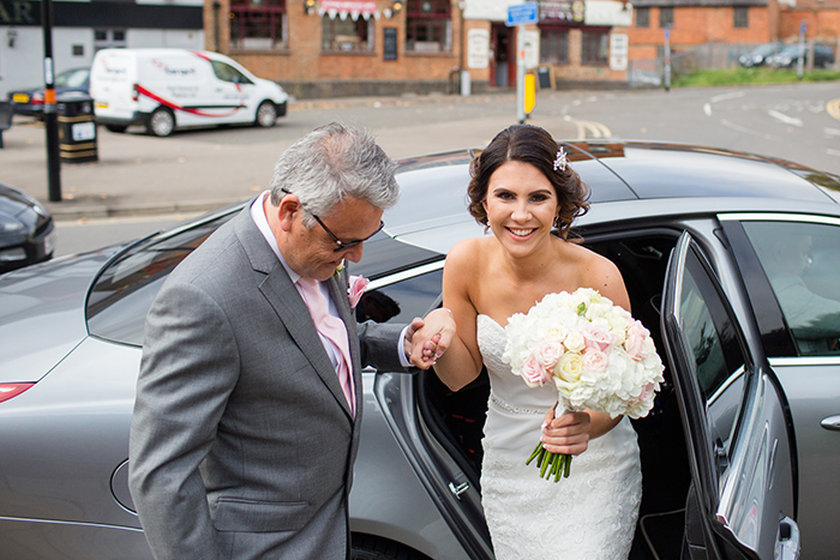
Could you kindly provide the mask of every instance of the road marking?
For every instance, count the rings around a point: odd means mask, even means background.
[[[783,113],[773,110],[768,110],[768,115],[782,122],[793,126],[802,127],[804,123],[800,119],[786,115]]]
[[[840,120],[840,98],[827,102],[825,108],[827,113],[836,120]]]
[[[840,150],[837,150],[829,148],[825,150],[827,154],[833,156],[840,156]]]
[[[824,128],[824,133],[828,136],[840,136],[840,129],[828,128]]]
[[[584,130],[588,135],[583,137],[596,139],[603,138],[608,138],[612,136],[610,129],[605,124],[594,121],[576,121]]]
[[[743,90],[738,92],[734,92],[720,95],[712,97],[710,100],[711,103],[716,103],[722,101],[743,97],[747,94]]]
[[[703,107],[703,109],[704,113],[708,116],[710,116],[712,115],[711,104],[709,103],[705,103]]]
[[[742,126],[734,123],[725,119],[722,119],[721,122],[722,125],[736,131],[761,137],[768,140],[778,141],[782,139],[776,136],[759,132]]]

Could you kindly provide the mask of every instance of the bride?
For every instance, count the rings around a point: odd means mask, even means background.
[[[637,438],[628,419],[589,411],[553,414],[557,395],[552,383],[532,390],[502,362],[507,318],[518,312],[524,313],[547,294],[589,286],[629,311],[629,298],[617,267],[610,261],[569,239],[571,221],[588,209],[588,189],[566,162],[566,154],[543,128],[518,124],[500,132],[471,164],[471,180],[468,190],[471,214],[494,234],[490,237],[466,240],[455,245],[446,259],[443,277],[443,307],[433,313],[453,315],[458,329],[445,352],[436,361],[435,372],[450,389],[459,390],[478,376],[484,364],[489,374],[491,388],[483,442],[484,454],[481,477],[482,501],[496,556],[499,560],[529,558],[554,559],[626,559],[630,551],[641,495],[641,476]],[[575,455],[570,476],[555,483],[542,479],[534,465],[524,465],[539,432],[545,448],[551,452]],[[430,316],[426,324],[436,332]]]

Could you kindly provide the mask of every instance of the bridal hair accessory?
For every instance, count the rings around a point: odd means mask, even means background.
[[[511,373],[520,376],[529,387],[538,387],[552,382],[558,393],[557,413],[588,409],[605,413],[612,418],[625,415],[635,419],[646,416],[653,406],[655,395],[664,379],[662,374],[664,369],[648,330],[628,312],[591,288],[580,288],[572,292],[549,293],[525,314],[517,313],[510,317],[505,328],[507,343],[502,360],[511,366]],[[556,482],[569,475],[571,456],[548,452],[540,441],[525,464],[535,460],[541,477],[552,478]]]
[[[567,153],[563,147],[559,147],[561,148],[557,151],[555,159],[553,163],[553,169],[556,171],[565,171],[567,163]]]

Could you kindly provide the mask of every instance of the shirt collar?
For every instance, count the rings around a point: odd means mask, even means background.
[[[277,244],[276,238],[271,230],[265,213],[264,204],[266,197],[270,196],[270,191],[266,190],[253,201],[250,207],[250,214],[255,224],[277,257],[289,276],[292,282],[296,284],[298,280],[301,276],[289,267],[282,255]]]

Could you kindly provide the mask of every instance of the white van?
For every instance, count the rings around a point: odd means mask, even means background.
[[[129,125],[142,124],[154,136],[168,136],[176,128],[241,123],[251,123],[264,127],[273,127],[278,117],[286,114],[288,96],[282,88],[272,81],[257,78],[232,59],[218,53],[171,48],[145,49],[121,49],[104,49],[96,53],[91,67],[90,94],[93,99],[96,121],[113,132],[123,132]]]

